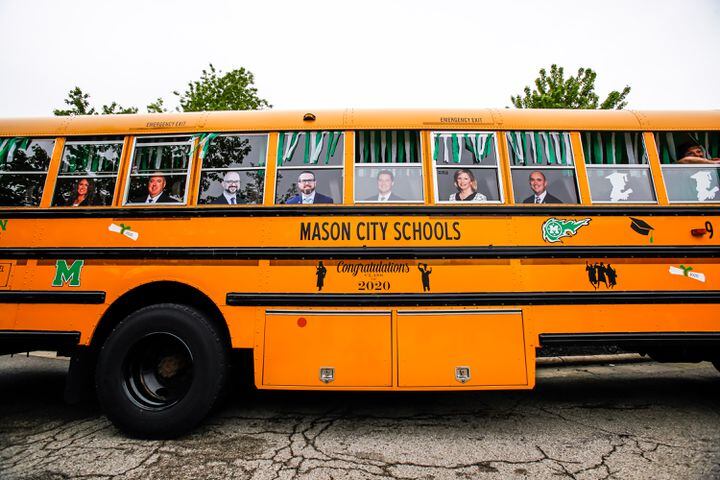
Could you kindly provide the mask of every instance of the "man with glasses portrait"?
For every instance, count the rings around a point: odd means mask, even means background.
[[[300,193],[288,199],[285,203],[288,204],[333,204],[334,202],[332,198],[316,191],[316,179],[314,173],[310,171],[302,171],[298,178],[297,186]]]
[[[245,203],[239,190],[240,186],[240,175],[236,172],[231,171],[226,173],[221,183],[223,190],[222,194],[216,198],[210,203],[215,204],[228,204],[232,205]]]

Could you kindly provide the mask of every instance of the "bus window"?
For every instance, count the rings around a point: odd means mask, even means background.
[[[230,134],[226,135],[206,134],[201,140],[200,153],[202,164],[202,170],[199,188],[199,204],[263,204],[263,196],[267,150],[267,134]]]
[[[568,132],[548,132],[518,131],[505,133],[507,138],[515,203],[536,204],[578,204],[578,190],[574,167],[570,136]]]
[[[585,132],[581,135],[592,203],[615,203],[622,202],[645,203],[652,203],[656,201],[647,154],[641,132]]]
[[[420,136],[418,131],[400,130],[389,130],[385,131],[358,131],[356,135],[355,164],[355,202],[422,202],[424,198],[423,185]]]
[[[661,163],[667,194],[670,202],[720,202],[720,132],[667,132],[655,133],[655,138]]]
[[[304,203],[323,204],[342,203],[343,189],[344,133],[336,131],[320,131],[316,132],[280,132],[278,141],[276,193],[275,204],[300,204]]]
[[[495,135],[490,132],[434,132],[432,144],[433,152],[433,163],[435,170],[435,199],[439,202],[491,202],[498,203],[502,201],[495,141]]]
[[[0,206],[36,206],[40,203],[51,155],[55,143],[55,139],[45,139],[20,137],[0,138]]]
[[[69,140],[65,144],[52,203],[53,206],[74,206],[78,207],[111,205],[116,182],[117,173],[123,145],[123,137]]]
[[[189,136],[155,137],[140,137],[136,139],[128,185],[125,200],[126,204],[142,204],[146,203],[171,204],[186,203],[186,190],[189,174],[189,165],[195,137]]]

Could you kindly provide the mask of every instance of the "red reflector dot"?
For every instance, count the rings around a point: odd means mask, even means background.
[[[297,321],[297,325],[300,327],[304,327],[307,325],[307,321],[304,317],[300,317]]]

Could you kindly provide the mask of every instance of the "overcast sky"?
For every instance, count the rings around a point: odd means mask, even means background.
[[[62,106],[69,90],[79,85],[97,106],[113,101],[142,109],[159,96],[171,107],[177,106],[172,90],[181,90],[211,63],[225,72],[242,66],[254,73],[259,94],[277,109],[439,107],[503,107],[536,78],[539,68],[556,62],[573,75],[579,66],[592,67],[598,74],[596,89],[602,99],[611,90],[631,86],[628,109],[719,109],[720,101],[720,0],[630,1],[464,1],[442,0],[286,1],[118,1],[0,0],[0,116],[46,116]]]

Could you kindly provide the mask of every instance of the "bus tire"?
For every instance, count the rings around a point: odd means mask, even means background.
[[[192,429],[208,414],[220,396],[226,380],[228,350],[214,326],[198,311],[188,306],[168,303],[145,307],[129,315],[112,331],[100,351],[95,380],[98,398],[109,419],[123,432],[141,438],[174,438]]]

